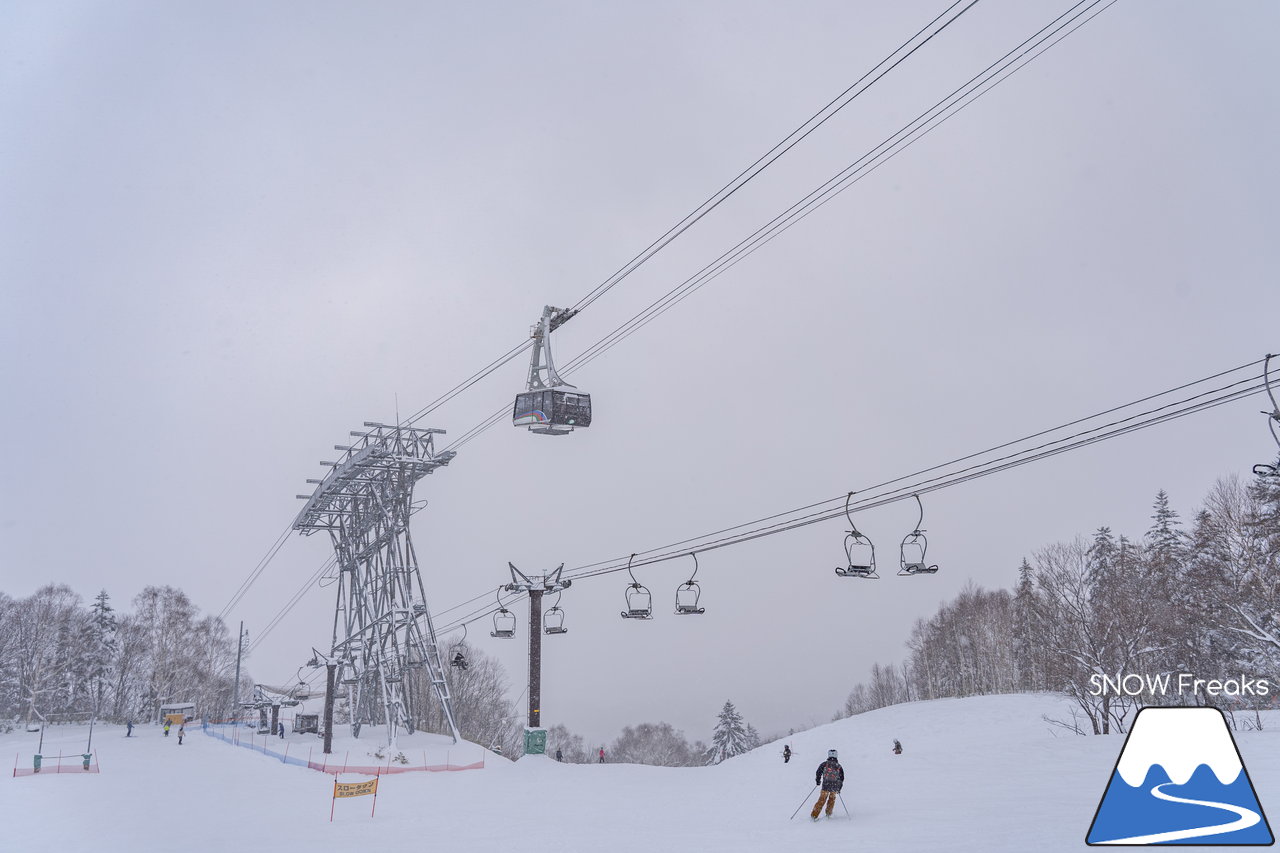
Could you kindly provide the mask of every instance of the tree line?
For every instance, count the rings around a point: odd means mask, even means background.
[[[1218,480],[1186,525],[1162,489],[1154,500],[1150,529],[1135,539],[1103,526],[1088,536],[1048,545],[1022,561],[1014,589],[988,591],[971,584],[930,618],[917,620],[908,639],[906,659],[897,664],[874,664],[869,679],[853,688],[836,719],[904,701],[1014,692],[1053,691],[1069,694],[1078,708],[1068,727],[1095,735],[1124,730],[1127,715],[1138,705],[1210,703],[1232,711],[1257,709],[1274,701],[1280,689],[1280,478],[1257,477],[1247,482],[1233,476]],[[1099,689],[1101,677],[1133,674],[1176,679],[1179,673],[1191,674],[1179,691],[1152,683],[1144,690]],[[1269,695],[1215,691],[1210,681],[1242,677],[1268,680]]]
[[[571,763],[596,763],[599,759],[599,749],[604,748],[606,762],[641,764],[655,766],[699,766],[717,764],[724,760],[749,751],[761,745],[763,741],[754,726],[747,722],[731,701],[726,701],[716,719],[710,746],[701,740],[689,741],[682,732],[666,722],[644,723],[624,727],[620,735],[610,744],[597,747],[587,745],[582,737],[560,723],[548,729],[548,753],[554,756],[558,750],[564,762]]]
[[[133,598],[133,612],[118,614],[105,589],[88,604],[66,584],[48,584],[23,599],[0,593],[0,719],[55,720],[99,718],[119,722],[156,719],[160,704],[167,702],[195,702],[200,713],[220,717],[228,714],[233,700],[236,647],[221,619],[202,615],[182,591],[168,586],[149,586]]]

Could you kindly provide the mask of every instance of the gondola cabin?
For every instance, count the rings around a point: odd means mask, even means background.
[[[513,424],[517,426],[527,426],[532,433],[553,435],[564,435],[575,428],[588,427],[591,423],[591,406],[590,395],[573,390],[544,389],[520,393],[516,396],[513,413]]]

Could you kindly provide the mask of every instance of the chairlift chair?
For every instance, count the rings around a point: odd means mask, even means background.
[[[1280,448],[1280,432],[1277,432],[1277,424],[1280,424],[1280,405],[1272,389],[1272,384],[1269,377],[1269,364],[1271,359],[1277,357],[1275,354],[1267,354],[1264,363],[1264,384],[1273,407],[1271,412],[1261,412],[1268,415],[1268,425],[1272,435]],[[1254,475],[1262,477],[1275,477],[1280,476],[1280,467],[1270,464],[1260,463],[1253,466],[1252,471]]]
[[[637,581],[631,570],[631,564],[635,556],[634,552],[629,559],[627,569],[632,579],[632,583],[628,585],[625,591],[625,597],[627,608],[620,613],[623,618],[648,620],[652,618],[652,597],[650,591]]]
[[[544,613],[544,632],[549,635],[560,634],[566,634],[568,629],[563,626],[564,618],[564,611],[557,606],[551,608]]]
[[[494,613],[493,624],[493,630],[490,637],[505,639],[515,638],[516,619],[515,615],[502,606],[498,611]]]
[[[690,553],[695,562],[695,568],[691,578],[677,588],[675,599],[675,614],[680,615],[696,615],[705,613],[705,608],[698,606],[701,592],[700,586],[696,581],[696,575],[698,568],[696,553]]]
[[[461,670],[467,670],[469,664],[462,650],[466,638],[467,630],[467,625],[464,621],[463,626],[463,635],[453,646],[454,653],[450,660],[450,665]]]
[[[491,637],[503,639],[510,639],[515,637],[516,617],[502,603],[500,599],[501,588],[499,586],[498,595],[499,610],[494,613],[493,620],[493,631],[491,631]]]
[[[835,568],[835,573],[840,577],[868,579],[879,579],[876,569],[875,551],[873,542],[858,530],[852,519],[850,512],[850,503],[853,493],[849,492],[846,499],[845,513],[850,525],[844,544],[846,559],[844,566]]]
[[[350,685],[359,684],[360,678],[355,668],[355,661],[351,657],[342,662],[341,670],[343,674],[341,681],[342,684]]]
[[[919,504],[920,515],[915,529],[903,538],[900,548],[900,563],[899,576],[906,576],[937,573],[939,567],[935,565],[929,565],[926,560],[927,546],[927,539],[924,531],[920,526],[923,520],[923,508],[918,495],[913,495]]]
[[[557,597],[556,601],[543,615],[544,633],[548,635],[564,634],[568,631],[564,626],[564,611],[559,605],[561,592],[557,592]]]

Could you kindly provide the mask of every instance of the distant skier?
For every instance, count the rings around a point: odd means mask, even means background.
[[[605,751],[603,747],[600,747],[598,754],[598,763],[605,763]]]
[[[792,753],[789,745],[784,745],[783,755],[784,763],[789,763]]]
[[[170,721],[166,719],[163,728],[164,736],[168,738],[170,731]]]
[[[563,757],[562,750],[559,748],[557,748],[555,757],[557,762],[563,762]]]
[[[902,746],[899,740],[895,739],[893,747],[893,753],[897,755],[902,754],[903,750]]]
[[[185,732],[185,726],[180,724],[178,731],[178,745],[182,745]]]
[[[835,802],[842,788],[845,777],[844,771],[838,761],[837,751],[833,749],[828,752],[828,758],[818,766],[815,775],[815,785],[821,785],[822,790],[816,803],[811,813],[811,818],[816,822],[825,803],[826,815],[829,819],[833,813]]]
[[[284,739],[285,735],[285,727],[283,721],[278,722],[278,734],[279,738]]]
[[[131,719],[127,721],[127,730],[126,737],[131,737],[134,724]]]

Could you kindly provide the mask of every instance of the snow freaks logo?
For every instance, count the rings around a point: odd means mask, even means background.
[[[1203,693],[1212,697],[1227,696],[1231,697],[1252,696],[1265,697],[1271,694],[1271,686],[1266,679],[1249,678],[1242,675],[1238,678],[1200,680],[1190,673],[1152,675],[1118,674],[1114,675],[1094,674],[1089,677],[1089,694],[1096,697],[1106,695],[1120,695],[1134,697],[1145,694],[1159,695]]]
[[[1157,844],[1267,846],[1275,841],[1223,714],[1214,707],[1148,707],[1138,713],[1101,800],[1085,840],[1088,845],[1153,845]]]

